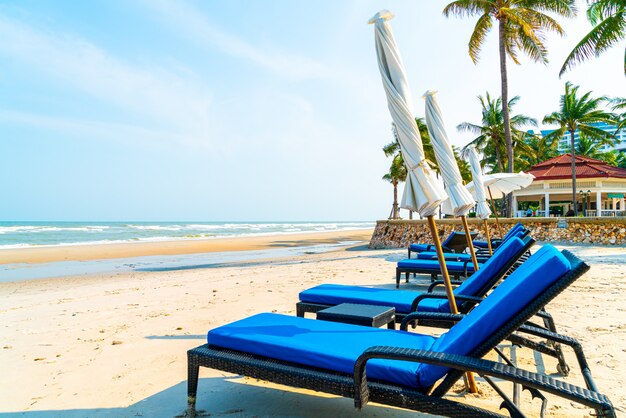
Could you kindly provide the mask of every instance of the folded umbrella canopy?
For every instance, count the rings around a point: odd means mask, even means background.
[[[379,67],[387,99],[389,110],[396,127],[398,139],[403,157],[408,171],[405,187],[401,203],[401,207],[418,212],[423,217],[434,215],[441,201],[447,197],[445,192],[436,179],[435,173],[429,166],[424,154],[422,141],[414,117],[412,99],[403,64],[388,21],[394,17],[392,13],[386,10],[381,10],[368,22],[375,25],[375,41]]]
[[[461,218],[475,271],[479,268],[472,241],[466,217],[467,213],[473,208],[476,203],[464,185],[453,150],[448,139],[440,108],[434,96],[437,92],[427,91],[424,96],[426,103],[426,122],[429,134],[441,174],[443,178],[449,198],[450,205],[449,208],[452,214]]]
[[[476,216],[484,221],[485,234],[490,255],[493,253],[489,234],[489,228],[487,222],[487,220],[492,212],[491,211],[486,201],[486,195],[483,184],[483,175],[482,170],[476,149],[472,147],[467,148],[467,154],[469,161],[473,180],[476,200]]]
[[[447,196],[425,158],[422,141],[415,121],[410,91],[405,73],[404,66],[388,20],[393,19],[393,14],[386,10],[381,10],[368,22],[375,25],[375,41],[379,67],[390,113],[396,126],[398,139],[403,157],[407,168],[407,179],[401,203],[401,207],[416,211],[423,217],[427,218],[434,243],[436,247],[439,261],[451,312],[458,312],[447,268],[435,223],[434,216],[438,206]],[[468,375],[471,391],[476,392],[475,384],[472,377]]]

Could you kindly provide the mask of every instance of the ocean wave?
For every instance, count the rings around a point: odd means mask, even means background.
[[[70,223],[24,225],[0,224],[0,248],[16,248],[38,246],[86,245],[97,244],[139,242],[197,239],[230,238],[305,233],[326,232],[370,228],[374,227],[374,222],[297,222],[275,223],[252,222],[238,223],[231,222],[219,223],[139,223],[128,224],[120,223],[114,223],[95,225],[87,225],[76,222]]]
[[[42,233],[49,232],[72,231],[97,232],[101,232],[109,228],[108,226],[95,226],[73,227],[45,226],[0,226],[0,234],[17,233]]]

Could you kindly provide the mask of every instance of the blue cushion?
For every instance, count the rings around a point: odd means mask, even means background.
[[[514,238],[502,245],[502,249],[496,253],[483,264],[481,265],[479,270],[468,278],[460,285],[454,289],[454,295],[478,296],[483,294],[485,286],[492,280],[499,270],[503,268],[506,263],[523,249],[524,245],[523,241],[518,238]],[[450,313],[450,307],[447,299],[442,300],[434,299],[424,299],[418,305],[418,311],[423,312],[435,312]]]
[[[440,266],[438,260],[405,259],[398,262],[397,265],[400,268],[409,268],[425,270],[431,271],[440,271]],[[447,261],[446,264],[449,272],[459,273],[463,273],[466,265],[467,265],[467,272],[474,272],[474,267],[472,262],[467,263],[460,261]],[[479,265],[480,268],[480,262]]]
[[[468,355],[489,338],[495,334],[499,329],[544,292],[563,275],[571,270],[571,266],[568,260],[557,250],[553,246],[546,244],[517,269],[466,316],[435,342],[431,349],[436,351],[454,354]],[[420,382],[425,385],[432,384],[447,373],[447,368],[427,365],[420,369]]]
[[[478,295],[483,289],[486,284],[491,281],[498,271],[524,248],[524,242],[519,238],[516,237],[509,240],[500,247],[486,262],[481,265],[479,270],[467,279],[459,286],[455,290],[455,294],[470,295]]]
[[[305,290],[299,294],[299,300],[303,302],[334,306],[343,303],[369,304],[394,307],[398,313],[410,313],[413,301],[419,296],[418,292],[413,291],[372,288],[357,286],[349,286],[333,284],[324,284]],[[474,296],[481,294],[485,286],[502,267],[524,247],[524,243],[518,237],[504,244],[499,251],[482,265],[478,272],[468,278],[458,287],[454,290],[455,294]],[[418,306],[418,312],[439,312],[450,313],[448,301],[440,299],[423,299]]]
[[[414,291],[384,289],[355,286],[350,286],[331,284],[324,284],[302,291],[299,295],[299,300],[308,303],[315,303],[334,306],[343,303],[353,303],[394,307],[398,313],[410,313],[412,304],[419,293]]]
[[[524,234],[525,229],[521,223],[516,223],[505,235],[500,241],[505,242],[509,239],[515,236],[520,237]],[[485,241],[473,241],[474,246],[481,248],[488,248],[488,243]]]
[[[471,259],[471,255],[463,253],[444,253],[444,258],[447,260],[459,260],[463,261]],[[430,251],[426,251],[418,254],[417,257],[419,259],[432,259],[437,260],[437,253]]]
[[[414,252],[419,252],[428,251],[431,244],[418,244],[414,243],[409,245],[410,250]]]
[[[435,341],[434,337],[415,333],[367,327],[295,317],[278,314],[263,313],[208,331],[208,344],[304,365],[342,372],[352,375],[357,358],[369,347],[382,345],[418,349],[429,349]],[[418,370],[422,365],[418,363],[387,360],[373,360],[368,362],[366,371],[368,378],[384,381],[414,388],[423,388],[418,379]]]
[[[445,241],[442,242],[442,245],[445,246],[457,235],[456,231],[452,231],[448,237],[447,237]]]

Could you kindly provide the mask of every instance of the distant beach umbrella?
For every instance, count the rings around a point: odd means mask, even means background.
[[[496,199],[502,198],[515,190],[520,190],[526,188],[531,184],[535,177],[531,174],[521,172],[517,173],[498,173],[488,174],[483,177],[483,185],[488,188]]]
[[[531,174],[521,172],[517,173],[498,173],[488,174],[483,176],[483,187],[487,189],[491,202],[493,211],[501,238],[503,235],[493,200],[502,198],[504,197],[513,191],[523,189],[527,187],[531,184],[535,177]],[[477,196],[474,184],[474,180],[466,186],[473,196]]]
[[[439,205],[446,197],[446,193],[437,181],[435,174],[428,165],[423,149],[423,144],[414,117],[411,96],[403,64],[388,21],[394,17],[392,13],[386,10],[380,10],[368,23],[375,25],[375,41],[379,67],[385,92],[387,96],[388,107],[397,130],[401,151],[408,170],[406,184],[401,204],[403,208],[416,211],[423,217],[427,219],[437,254],[450,307],[452,313],[458,313],[457,307],[441,245],[434,217]],[[467,373],[470,391],[476,394],[477,390],[471,373]]]
[[[491,211],[486,201],[486,195],[483,183],[483,177],[482,168],[475,147],[470,147],[467,151],[467,155],[469,160],[473,181],[475,186],[476,206],[476,216],[484,221],[485,234],[490,255],[493,253],[490,238],[489,229],[487,221],[491,213]]]
[[[375,25],[375,41],[379,67],[387,99],[389,111],[396,127],[398,139],[403,157],[408,171],[405,187],[401,203],[401,207],[417,212],[423,217],[434,215],[439,205],[446,197],[446,193],[437,181],[434,171],[429,166],[424,154],[422,141],[415,120],[410,90],[404,68],[390,25],[387,21],[395,16],[387,10],[381,10],[368,22]]]

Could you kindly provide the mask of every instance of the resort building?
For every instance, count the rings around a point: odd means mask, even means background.
[[[530,168],[527,173],[533,174],[535,178],[530,186],[524,189],[513,192],[514,217],[524,217],[530,214],[527,207],[531,204],[534,216],[573,216],[573,204],[577,205],[579,215],[590,216],[626,216],[625,196],[626,192],[626,169],[611,166],[602,161],[581,156],[576,156],[576,181],[577,191],[576,202],[572,202],[572,177],[571,154],[564,154],[543,162]],[[521,202],[529,202],[526,206]]]
[[[619,151],[626,151],[626,129],[623,129],[616,135],[618,140],[615,146],[611,146],[605,145],[600,147],[600,151],[605,152],[614,150]],[[558,148],[559,152],[571,152],[570,139],[570,135],[568,131],[558,142]],[[591,125],[604,131],[614,134],[616,131],[617,126],[602,122],[591,124]],[[541,135],[545,137],[556,130],[541,130]],[[577,144],[581,133],[577,130],[574,132],[575,144]]]

